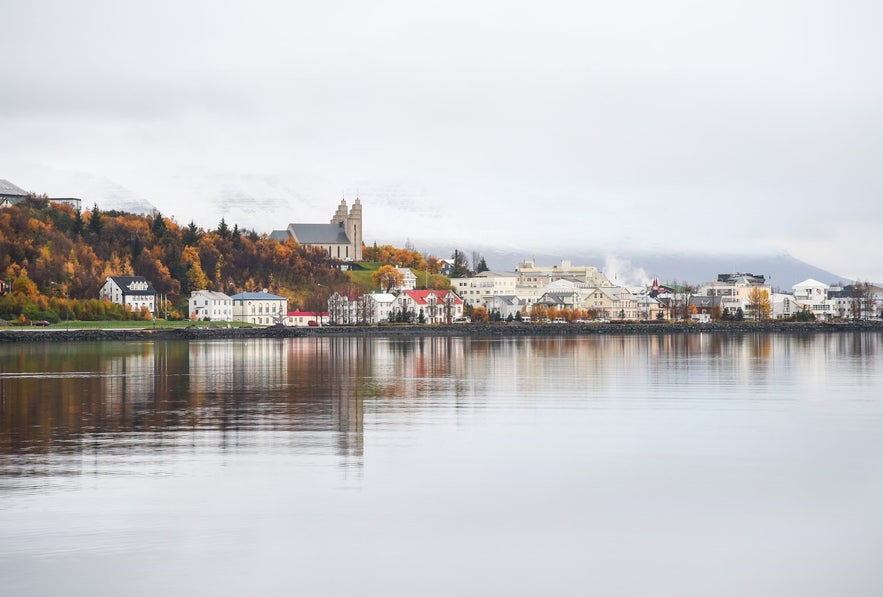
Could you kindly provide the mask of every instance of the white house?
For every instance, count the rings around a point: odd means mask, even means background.
[[[390,320],[389,318],[393,311],[396,299],[395,295],[388,293],[372,293],[363,295],[361,300],[364,302],[367,318],[365,323],[374,324]]]
[[[416,322],[422,312],[423,320],[427,323],[452,323],[456,320],[463,317],[464,301],[455,292],[442,290],[410,290],[402,293],[397,297],[393,309],[395,311],[408,311],[413,317]]]
[[[262,325],[269,325],[279,323],[283,323],[287,314],[287,299],[283,297],[269,293],[265,289],[260,292],[245,292],[237,294],[231,297],[232,303],[232,316],[234,321]]]
[[[188,301],[189,315],[190,319],[200,320],[221,321],[229,321],[233,320],[233,303],[231,297],[223,293],[207,290],[193,291]]]
[[[829,285],[823,283],[813,279],[808,279],[793,286],[794,299],[800,303],[814,314],[816,318],[825,318],[836,315],[834,311],[834,304],[828,300]]]
[[[412,290],[416,288],[417,279],[414,273],[408,268],[398,267],[397,270],[402,276],[403,280],[400,286],[398,286],[396,290]]]
[[[106,298],[112,302],[124,306],[128,306],[133,312],[146,308],[151,314],[155,314],[157,293],[143,276],[109,276],[99,292],[99,298]]]

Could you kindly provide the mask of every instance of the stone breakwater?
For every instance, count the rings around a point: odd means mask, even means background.
[[[171,329],[49,330],[0,330],[0,343],[110,341],[246,339],[257,338],[334,337],[462,337],[485,338],[563,336],[623,335],[782,333],[791,334],[834,333],[866,331],[883,333],[883,321],[866,321],[843,323],[767,322],[673,323],[540,324],[503,323],[497,324],[468,324],[443,326],[407,325],[299,327],[233,328],[206,328],[192,327]]]

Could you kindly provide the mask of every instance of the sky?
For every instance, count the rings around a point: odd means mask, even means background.
[[[265,233],[293,222],[328,222],[341,198],[362,200],[366,242],[450,244],[468,252],[473,246],[565,251],[569,248],[717,253],[784,253],[850,279],[883,281],[883,35],[883,4],[874,1],[612,2],[344,2],[0,1],[0,75],[0,176],[29,191],[83,198],[85,205],[110,206],[124,198],[145,201],[179,222],[214,228],[221,219]]]

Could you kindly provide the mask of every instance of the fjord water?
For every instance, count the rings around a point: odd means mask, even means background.
[[[0,584],[3,595],[290,595],[883,595],[883,371],[879,332],[807,335],[697,335],[572,337],[500,339],[335,337],[228,341],[11,345],[0,347]]]

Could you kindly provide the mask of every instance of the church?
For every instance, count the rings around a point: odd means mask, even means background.
[[[310,247],[320,248],[326,252],[331,259],[346,261],[361,261],[363,240],[362,227],[362,208],[360,199],[356,198],[352,208],[348,209],[347,202],[343,198],[329,224],[290,223],[286,229],[272,231],[269,237],[282,242],[292,237],[299,245]]]

